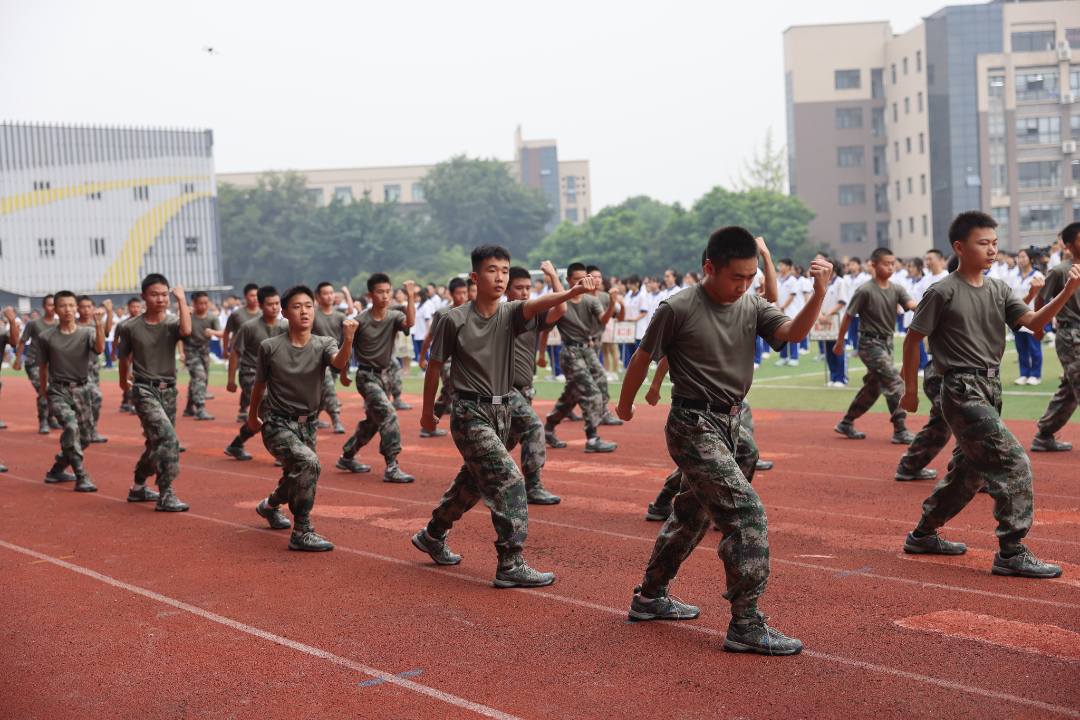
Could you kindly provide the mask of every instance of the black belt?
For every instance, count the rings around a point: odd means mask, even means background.
[[[160,389],[164,389],[174,387],[176,383],[175,381],[159,381],[136,377],[133,381],[136,384],[144,385]]]
[[[475,393],[463,391],[457,393],[459,400],[467,402],[475,402],[483,404],[498,405],[502,405],[507,404],[510,395],[498,396],[479,395]]]
[[[274,417],[297,422],[303,424],[309,422],[313,422],[317,419],[318,411],[302,415],[291,414],[285,414],[267,410],[266,415],[273,415]]]
[[[860,331],[859,333],[860,337],[864,337],[862,336],[884,340],[889,340],[893,339],[893,336]]]
[[[1059,328],[1072,329],[1080,329],[1080,323],[1074,322],[1059,322],[1058,325]]]
[[[563,345],[566,347],[582,347],[587,348],[591,346],[591,343],[568,341],[563,340]]]
[[[379,368],[371,366],[358,365],[356,369],[360,372],[366,372],[376,374],[386,374],[390,368]]]
[[[950,368],[946,373],[978,375],[983,377],[992,378],[1000,378],[1000,367],[984,368],[962,368]]]
[[[72,381],[50,380],[50,386],[68,387],[73,388],[83,386],[87,384],[88,380],[89,379],[85,378],[78,381]]]
[[[703,401],[679,397],[673,397],[671,401],[672,407],[711,412],[733,416],[740,415],[742,407],[742,404],[729,405],[717,403],[710,403]]]

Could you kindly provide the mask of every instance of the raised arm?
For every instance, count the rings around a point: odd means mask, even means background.
[[[416,306],[416,299],[418,291],[414,281],[409,280],[402,283],[407,296],[405,311],[406,319],[402,326],[403,330],[412,328],[415,322]]]
[[[1017,323],[1033,331],[1038,331],[1045,327],[1057,314],[1080,286],[1080,264],[1073,264],[1068,274],[1068,280],[1061,292],[1037,311],[1029,311],[1019,318]]]
[[[764,279],[762,284],[763,296],[769,303],[776,303],[778,298],[777,281],[775,267],[772,262],[770,252],[763,238],[759,237],[756,239],[763,264]]]
[[[111,299],[107,299],[101,304],[104,311],[104,317],[105,323],[104,328],[107,336],[112,330],[114,320],[113,305]]]
[[[609,298],[609,302],[606,310],[601,315],[598,320],[601,325],[606,325],[614,315],[616,307],[618,303],[618,290],[613,286],[608,292]]]
[[[596,286],[596,280],[587,274],[572,289],[561,292],[554,291],[543,296],[525,301],[523,310],[525,319],[529,320],[545,310],[549,310],[571,299],[592,291]],[[612,313],[608,312],[606,319],[610,319]],[[603,322],[608,321],[602,317]]]
[[[810,272],[814,282],[814,291],[810,298],[794,319],[782,325],[775,333],[776,338],[783,341],[797,343],[806,338],[818,318],[827,288],[828,278],[832,271],[832,265],[822,260],[814,260],[811,264]]]
[[[1045,282],[1040,276],[1037,275],[1032,278],[1029,290],[1027,294],[1023,299],[1023,303],[1031,303],[1034,298],[1038,295]]]
[[[177,299],[180,323],[179,336],[186,337],[190,336],[192,328],[190,313],[190,309],[187,304],[183,286],[177,286],[172,289],[173,296]]]
[[[13,308],[9,306],[4,309],[3,313],[8,322],[8,345],[17,345],[18,343],[21,331],[21,323],[16,313]]]
[[[564,290],[558,275],[550,261],[542,261],[541,268],[548,280],[554,292],[563,292]],[[547,323],[553,323],[560,319],[565,314],[566,308],[565,301],[548,310]],[[546,346],[547,333],[545,331],[544,336],[544,342]]]
[[[105,350],[106,334],[104,319],[105,315],[105,309],[101,308],[95,308],[93,316],[96,331],[94,348],[96,353],[100,355]]]
[[[341,345],[331,361],[333,366],[339,370],[345,370],[351,355],[353,339],[358,325],[358,321],[351,319],[345,319],[342,324],[343,336],[343,340]]]

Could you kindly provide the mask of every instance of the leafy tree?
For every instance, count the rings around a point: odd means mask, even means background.
[[[744,160],[744,169],[738,181],[734,183],[735,187],[740,190],[762,189],[782,193],[786,191],[786,180],[787,160],[784,146],[774,148],[773,129],[769,127],[766,132],[763,149],[760,155],[755,147],[754,156],[749,160]]]

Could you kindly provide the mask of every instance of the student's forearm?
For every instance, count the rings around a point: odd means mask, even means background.
[[[49,365],[46,363],[43,364],[39,364],[39,395],[43,398],[47,397],[47,389],[49,381]]]
[[[266,383],[255,383],[252,388],[250,400],[250,404],[248,422],[249,427],[256,429],[253,424],[258,424],[260,415],[260,406],[265,393]]]
[[[775,268],[768,254],[762,254],[764,279],[762,286],[764,297],[768,302],[773,303],[777,302],[778,298],[777,278]]]
[[[423,412],[425,416],[434,414],[434,404],[438,391],[443,363],[435,360],[429,360],[428,365],[428,369],[424,379]]]
[[[128,384],[130,380],[130,371],[131,357],[130,356],[119,359],[118,363],[119,377],[119,382],[122,388]]]
[[[416,308],[413,297],[409,297],[406,303],[405,312],[406,319],[401,328],[403,330],[412,328],[415,324]]]
[[[351,337],[348,342],[340,346],[337,353],[333,357],[331,361],[333,367],[343,372],[347,371],[348,362],[352,352]]]
[[[851,316],[846,314],[842,317],[838,332],[837,343],[843,344],[847,335],[850,324]]]
[[[634,354],[625,372],[617,410],[620,417],[624,418],[629,416],[632,407],[639,391],[647,376],[651,358],[648,353],[638,349]]]
[[[668,359],[666,356],[657,364],[657,368],[655,371],[650,385],[650,389],[659,391],[667,374],[668,368]]]
[[[601,325],[606,325],[614,315],[617,302],[609,297],[609,303],[607,308],[601,315],[598,320]]]
[[[236,370],[238,362],[238,353],[234,350],[229,354],[228,373],[228,383],[231,384],[235,383]]]
[[[552,292],[540,297],[526,300],[523,308],[525,320],[528,320],[544,311],[549,310],[560,304],[580,295],[584,294],[584,289],[577,286],[569,290],[561,292]]]
[[[426,335],[421,347],[420,358],[423,359],[428,356],[428,350],[432,342],[433,336],[430,330]]]
[[[901,369],[906,393],[918,393],[918,375],[920,360],[920,351],[921,343],[925,336],[909,328],[903,344],[903,363]]]
[[[1030,288],[1028,294],[1024,297],[1023,302],[1026,304],[1031,303],[1035,296],[1038,295],[1040,288],[1036,287]]]
[[[806,338],[819,316],[823,297],[815,294],[791,322],[785,323],[775,335],[778,339],[788,342],[800,342]]]
[[[190,309],[184,300],[178,301],[179,326],[179,336],[186,337],[190,336],[192,329]]]
[[[104,325],[99,319],[96,323],[96,332],[94,349],[97,354],[101,354],[105,350],[106,334]]]
[[[1044,328],[1058,313],[1073,294],[1073,289],[1067,286],[1052,300],[1043,306],[1040,310],[1033,312],[1030,311],[1020,318],[1019,323],[1033,331],[1040,330]]]

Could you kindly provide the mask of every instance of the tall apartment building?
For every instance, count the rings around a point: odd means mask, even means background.
[[[515,132],[514,159],[508,162],[511,174],[526,186],[540,188],[554,212],[547,226],[549,232],[565,219],[575,224],[588,219],[591,214],[591,192],[588,160],[559,161],[556,140],[522,140],[520,125]],[[412,165],[363,168],[304,170],[297,171],[306,177],[308,191],[316,205],[325,205],[337,198],[346,203],[369,192],[373,202],[397,202],[406,207],[421,207],[425,201],[421,180],[435,165]],[[256,172],[220,173],[217,180],[241,187],[254,187],[260,173]]]
[[[818,213],[810,228],[813,236],[848,254],[883,243],[903,257],[920,254],[932,246],[948,250],[947,226],[956,213],[980,208],[997,218],[1002,249],[1047,245],[1064,225],[1072,221],[1080,176],[1080,155],[1075,151],[1080,129],[1080,55],[1074,60],[1071,45],[1080,46],[1080,0],[1047,0],[944,7],[904,34],[894,35],[888,22],[791,27],[784,34],[790,189]]]

